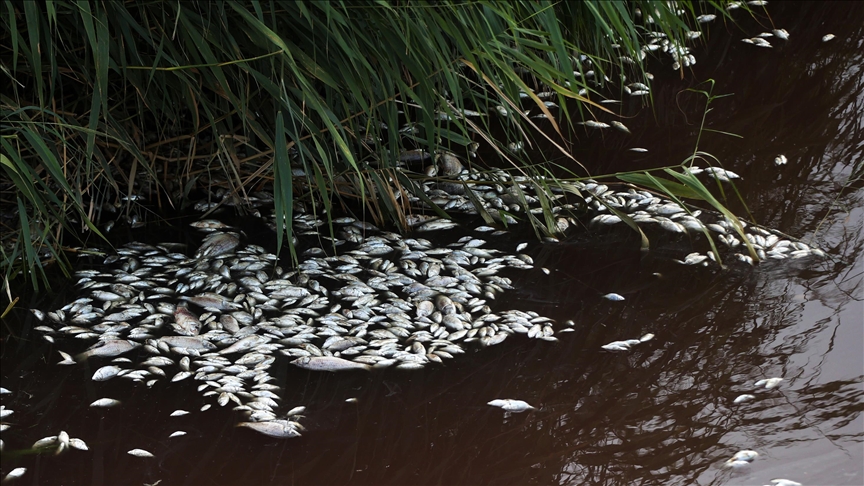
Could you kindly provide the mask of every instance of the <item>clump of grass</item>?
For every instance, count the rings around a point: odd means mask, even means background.
[[[564,135],[571,123],[570,114],[599,108],[594,89],[574,73],[589,59],[599,74],[641,69],[641,64],[626,65],[622,58],[639,59],[647,27],[684,40],[701,3],[645,0],[630,2],[485,2],[453,3],[361,2],[76,2],[64,0],[51,2],[4,2],[0,8],[5,74],[12,88],[0,98],[0,137],[4,184],[17,192],[2,197],[3,211],[18,212],[18,222],[4,228],[2,269],[7,277],[41,275],[49,261],[68,268],[61,249],[73,221],[79,221],[77,229],[100,234],[94,222],[106,208],[119,206],[126,214],[138,195],[162,209],[183,207],[197,188],[221,188],[227,196],[241,201],[259,187],[273,188],[279,233],[290,245],[292,206],[299,197],[322,204],[329,215],[335,206],[358,202],[372,219],[404,225],[406,208],[395,195],[420,190],[399,168],[396,157],[401,148],[420,148],[432,153],[444,149],[466,156],[473,142],[486,143],[525,174],[539,177],[547,171],[506,150],[508,143],[544,136],[567,158],[570,154]],[[542,132],[520,109],[520,90],[540,113],[551,114],[530,88],[541,85],[552,88],[566,116],[560,123],[550,116],[551,133]],[[513,115],[494,122],[489,111],[499,105]],[[399,132],[407,124],[416,124],[416,134]],[[466,109],[482,113],[476,120],[463,115]],[[717,2],[708,2],[704,8],[722,10]],[[548,226],[549,217],[531,222]]]

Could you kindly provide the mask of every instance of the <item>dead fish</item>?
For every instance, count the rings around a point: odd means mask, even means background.
[[[136,448],[136,449],[129,450],[127,453],[136,457],[149,458],[155,457],[153,454],[145,450]]]
[[[11,481],[18,478],[22,477],[26,472],[27,468],[23,467],[19,467],[12,470],[4,477],[3,482]]]
[[[822,37],[822,42],[826,42],[830,41],[835,38],[835,35],[833,34],[826,34],[826,35]]]
[[[180,296],[179,298],[197,305],[207,310],[230,311],[242,309],[241,305],[227,299],[223,296],[215,293],[208,292],[194,297]]]
[[[272,420],[274,421],[250,422],[239,422],[236,427],[245,427],[275,438],[292,438],[302,436],[298,430],[300,423],[284,420]]]
[[[162,336],[158,341],[163,342],[172,347],[200,350],[209,350],[216,349],[216,345],[207,340],[205,337],[199,336]]]
[[[763,379],[758,381],[753,385],[758,388],[763,386],[767,389],[771,389],[775,388],[779,386],[780,382],[784,380],[783,378],[773,377],[775,378]]]
[[[212,233],[206,237],[196,253],[196,258],[211,258],[230,253],[238,246],[240,242],[239,235],[235,233],[223,233]]]
[[[174,328],[178,331],[177,332],[186,336],[196,336],[200,333],[201,323],[197,317],[184,306],[177,306],[177,307],[174,313],[175,324]]]
[[[758,456],[758,452],[751,450],[742,450],[734,454],[732,458],[730,458],[728,462],[737,461],[742,461],[751,462],[755,460]]]
[[[578,123],[587,126],[585,127],[594,128],[608,128],[611,126],[610,125],[602,122],[598,122],[593,120],[588,120],[590,121],[580,122]]]
[[[110,365],[99,368],[93,375],[92,380],[97,381],[105,381],[117,376],[122,369],[114,365]]]
[[[101,341],[86,351],[79,354],[75,357],[77,362],[86,361],[90,356],[107,357],[111,357],[120,355],[141,346],[141,344],[133,341],[125,340],[107,340],[105,341]]]
[[[254,334],[239,340],[230,346],[219,351],[218,354],[229,354],[238,352],[242,352],[262,344],[269,342],[271,339],[265,336]]]
[[[627,150],[640,153],[647,153],[648,151],[647,149],[638,147],[634,147]]]
[[[739,404],[756,398],[754,395],[750,394],[742,394],[735,398],[733,401],[734,404]]]
[[[108,398],[102,398],[97,400],[90,404],[90,407],[98,407],[105,408],[112,407],[122,404],[119,400]]]
[[[372,368],[368,365],[346,360],[341,358],[325,356],[314,356],[310,357],[301,357],[290,362],[301,368],[316,371],[338,371],[359,369],[364,370],[368,370]]]
[[[14,411],[10,409],[6,409],[5,406],[0,406],[0,418],[5,418],[14,413]]]
[[[775,157],[774,161],[775,165],[779,166],[784,165],[786,164],[788,160],[785,155],[780,155],[776,157]]]
[[[640,337],[639,341],[642,343],[652,340],[654,338],[654,334],[650,333],[648,333]]]
[[[772,31],[774,35],[775,36],[783,40],[788,40],[789,38],[789,33],[785,30],[787,29],[775,29]]]
[[[170,414],[171,417],[180,416],[181,416],[191,413],[189,412],[181,409],[177,409],[179,410],[176,410]]]
[[[603,296],[603,298],[604,298],[611,301],[624,301],[625,299],[624,297],[619,294],[615,293],[609,293]]]
[[[346,403],[357,403],[357,398],[352,397],[345,400]]]
[[[496,399],[486,403],[489,405],[501,408],[506,411],[516,413],[520,413],[529,410],[536,410],[536,408],[521,400],[509,399]]]
[[[804,486],[800,483],[792,480],[777,478],[779,479],[772,479],[770,482],[775,486]]]
[[[70,447],[78,450],[87,451],[90,449],[83,440],[79,438],[70,438],[68,443]]]
[[[169,435],[169,438],[177,437],[182,436],[187,434],[187,432],[178,430]]]
[[[698,23],[705,23],[710,22],[716,19],[716,15],[712,14],[705,14],[698,16],[696,19]]]
[[[622,123],[617,121],[610,121],[611,125],[617,129],[625,133],[630,134],[631,134],[630,130]]]
[[[9,390],[3,387],[0,387],[0,395],[5,394],[10,394],[13,393]]]

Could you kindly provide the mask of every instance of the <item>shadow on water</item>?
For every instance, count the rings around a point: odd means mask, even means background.
[[[729,270],[685,267],[671,261],[690,251],[692,242],[652,233],[652,252],[640,253],[635,235],[621,228],[605,229],[555,245],[533,245],[534,270],[512,273],[517,290],[496,305],[536,311],[562,322],[572,318],[575,332],[560,335],[558,344],[513,338],[498,346],[464,355],[439,367],[410,372],[395,370],[340,374],[313,373],[280,364],[273,373],[285,389],[283,406],[307,405],[304,438],[278,441],[234,426],[238,419],[229,407],[198,411],[207,402],[188,382],[156,384],[152,390],[140,384],[90,381],[91,374],[104,363],[95,359],[85,365],[59,368],[56,348],[41,339],[28,312],[19,310],[3,321],[2,384],[15,392],[1,399],[15,414],[3,420],[14,425],[4,432],[3,475],[16,466],[29,468],[21,484],[284,484],[762,484],[781,476],[807,484],[862,484],[864,373],[862,290],[864,207],[860,181],[843,188],[863,163],[864,35],[862,4],[773,4],[762,26],[786,27],[792,40],[761,51],[738,40],[767,29],[748,19],[738,26],[715,24],[693,77],[718,80],[714,93],[735,93],[715,103],[708,120],[710,128],[740,134],[743,140],[706,132],[701,147],[744,178],[738,186],[757,222],[820,245],[830,257],[825,260],[766,262],[753,269],[732,265]],[[667,67],[655,69],[655,109],[628,123],[638,143],[613,135],[592,135],[582,161],[611,160],[602,173],[681,162],[692,151],[705,98],[681,90],[689,86]],[[36,440],[62,430],[86,440],[91,451],[36,455],[25,449]],[[494,398],[522,398],[540,410],[511,416],[484,404]],[[18,306],[55,310],[74,298],[74,290],[59,290]],[[614,340],[636,338],[650,332],[657,336],[626,354],[604,353],[599,346]],[[761,456],[746,470],[730,471],[721,465],[740,449],[755,449]],[[96,410],[86,405],[103,396],[123,400],[120,408]],[[755,389],[754,381],[771,375],[785,378],[779,389]],[[133,458],[125,452],[136,447],[154,452],[154,459]],[[187,236],[173,232],[156,236],[197,245]],[[623,294],[625,302],[608,302],[600,297],[609,291]],[[630,143],[650,148],[646,155],[625,152]],[[751,392],[757,399],[735,406],[733,398]],[[790,159],[786,166],[774,167],[773,158],[782,153]],[[174,409],[190,410],[189,416],[168,417]],[[838,35],[830,44],[819,40],[828,31]],[[184,438],[167,438],[175,429],[189,432]],[[516,247],[517,237],[498,246]]]

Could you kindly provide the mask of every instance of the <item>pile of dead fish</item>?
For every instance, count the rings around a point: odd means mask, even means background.
[[[410,370],[440,364],[466,351],[469,346],[492,346],[517,333],[554,342],[553,321],[530,311],[508,310],[492,313],[489,302],[511,287],[510,279],[497,275],[504,268],[523,269],[533,268],[530,256],[505,254],[487,247],[483,239],[468,237],[445,247],[436,247],[426,240],[373,231],[359,221],[340,220],[340,233],[353,233],[351,228],[362,228],[364,235],[354,248],[335,256],[306,256],[294,271],[281,269],[276,256],[255,245],[244,245],[242,236],[214,219],[193,224],[209,233],[193,257],[180,252],[177,245],[130,243],[106,260],[107,268],[77,272],[83,296],[59,310],[45,313],[32,311],[43,323],[37,329],[53,342],[60,335],[97,343],[73,359],[64,352],[62,364],[73,364],[91,358],[113,358],[112,363],[97,369],[92,380],[102,381],[119,377],[153,386],[159,380],[181,381],[191,378],[201,383],[197,389],[223,407],[231,404],[249,418],[241,425],[278,438],[299,436],[302,427],[290,413],[279,415],[280,389],[268,371],[277,359],[287,359],[300,368],[325,371],[362,370],[391,367]],[[298,222],[311,220],[301,213]]]

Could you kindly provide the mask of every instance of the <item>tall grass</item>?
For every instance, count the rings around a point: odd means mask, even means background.
[[[43,275],[45,264],[56,261],[66,268],[62,249],[70,229],[99,232],[93,223],[109,205],[127,209],[142,194],[161,208],[183,208],[194,189],[220,187],[241,201],[256,188],[273,185],[280,242],[291,233],[293,202],[299,198],[317,201],[329,212],[336,206],[361,203],[372,219],[404,224],[406,207],[400,191],[419,192],[417,181],[399,170],[396,157],[402,148],[445,149],[466,156],[473,141],[491,145],[506,161],[529,175],[546,174],[542,165],[530,165],[506,148],[508,143],[543,136],[569,158],[564,134],[574,120],[549,118],[552,129],[544,132],[520,112],[519,91],[528,92],[536,112],[550,113],[530,89],[540,85],[552,87],[565,114],[600,109],[596,91],[573,72],[582,70],[579,55],[591,60],[599,75],[641,69],[622,62],[622,55],[639,61],[646,29],[661,30],[671,38],[683,39],[699,8],[718,9],[715,3],[647,1],[322,2],[318,1],[94,2],[57,2],[4,1],[0,7],[3,75],[10,86],[0,97],[0,138],[4,188],[16,189],[2,197],[2,211],[17,215],[17,221],[3,223],[2,269],[7,277]],[[502,120],[488,114],[498,104],[513,114]],[[465,108],[483,113],[475,119],[462,116]],[[400,133],[405,124],[416,124],[416,134]],[[650,14],[654,23],[646,26],[644,17]]]

